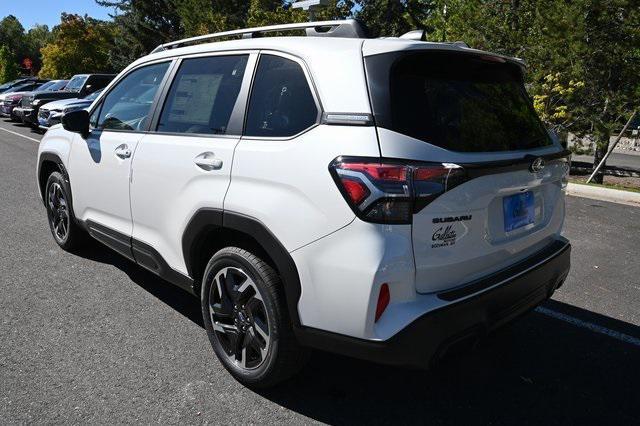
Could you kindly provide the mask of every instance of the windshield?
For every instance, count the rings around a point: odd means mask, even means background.
[[[10,93],[23,91],[32,87],[32,84],[22,84],[12,87],[4,92],[5,93]]]
[[[96,99],[103,90],[104,89],[101,89],[83,98],[86,100],[88,100],[92,101]]]
[[[69,81],[64,90],[66,91],[73,92],[79,92],[83,86],[88,77],[88,76],[84,75],[86,76],[75,76]]]
[[[50,90],[50,87],[56,82],[52,81],[50,81],[41,85],[37,90],[42,91]]]
[[[377,125],[449,150],[463,152],[487,152],[531,149],[549,145],[553,142],[532,108],[532,104],[524,88],[521,73],[517,66],[495,57],[439,52],[390,54],[385,63],[381,63],[386,55],[377,55],[366,59]],[[386,71],[386,76],[381,74],[381,69]]]
[[[67,84],[67,80],[58,80],[56,81],[52,81],[48,83],[49,85],[45,90],[43,85],[42,88],[41,86],[40,90],[55,91],[59,91],[65,88],[66,84]]]
[[[10,81],[1,85],[0,86],[0,90],[6,89],[12,86],[21,81],[23,80],[21,79],[15,79],[17,80]]]

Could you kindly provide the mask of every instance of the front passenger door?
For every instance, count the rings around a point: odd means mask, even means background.
[[[132,226],[129,193],[129,187],[132,158],[138,144],[149,124],[153,103],[171,62],[163,62],[137,68],[126,75],[114,86],[108,92],[91,112],[91,134],[85,139],[79,135],[75,136],[69,159],[70,182],[73,196],[73,206],[76,217],[86,222],[92,235],[123,254],[131,256],[126,243],[132,232]]]

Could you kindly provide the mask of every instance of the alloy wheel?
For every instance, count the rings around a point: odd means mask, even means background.
[[[209,310],[213,329],[219,342],[227,357],[240,368],[247,369],[254,369],[263,364],[269,351],[271,338],[269,317],[264,301],[256,284],[242,269],[234,267],[225,267],[217,273],[210,288],[209,301]]]
[[[48,193],[48,205],[50,212],[50,221],[54,236],[60,241],[64,241],[67,237],[69,230],[70,220],[68,204],[61,186],[58,182],[54,182],[49,186]]]

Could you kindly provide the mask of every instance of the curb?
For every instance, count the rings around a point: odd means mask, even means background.
[[[640,207],[640,193],[615,189],[598,187],[588,185],[572,183],[568,183],[566,192],[568,195],[581,197],[616,203]]]

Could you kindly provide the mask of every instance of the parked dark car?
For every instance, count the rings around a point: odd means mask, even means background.
[[[43,79],[39,79],[35,77],[31,77],[27,76],[28,77],[22,77],[0,85],[0,94],[5,93],[10,89],[14,88],[14,87],[28,83],[38,83],[42,84],[47,82],[49,80]]]
[[[62,90],[65,86],[68,80],[53,80],[43,84],[37,83],[28,83],[21,85],[15,86],[4,93],[0,95],[0,116],[9,117],[14,121],[18,121],[18,117],[14,113],[14,109],[20,104],[23,97],[34,91],[55,91]]]
[[[83,98],[76,98],[53,101],[41,107],[38,114],[38,121],[40,129],[45,130],[54,125],[60,123],[63,115],[69,112],[89,107],[102,91],[101,89]]]
[[[41,106],[54,100],[84,97],[107,86],[115,76],[114,74],[80,74],[72,77],[67,84],[64,90],[52,92],[35,92],[22,98],[21,106],[14,109],[15,114],[21,118],[24,123],[38,128],[38,113]]]

